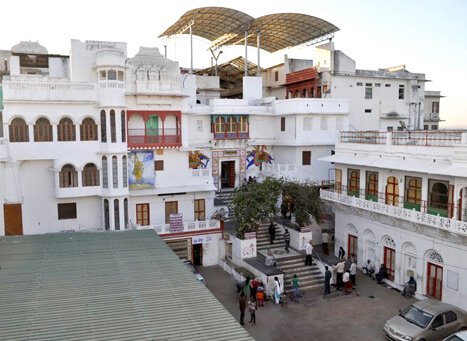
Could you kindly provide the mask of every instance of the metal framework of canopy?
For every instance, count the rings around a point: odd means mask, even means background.
[[[253,75],[257,73],[258,67],[257,65],[251,62],[245,60],[243,57],[240,56],[227,62],[221,64],[217,66],[217,73],[221,80],[228,81],[226,82],[236,83],[240,81],[243,75],[246,63],[247,71],[248,75]],[[212,71],[212,67],[196,71],[195,74],[201,75],[210,73]],[[260,67],[260,71],[262,70]]]
[[[193,34],[212,41],[212,49],[225,45],[243,45],[245,41],[244,33],[248,31],[247,46],[257,46],[257,32],[261,32],[261,48],[269,52],[274,52],[285,48],[319,40],[320,41],[331,38],[334,33],[339,30],[336,26],[322,19],[310,15],[295,13],[280,13],[262,16],[256,19],[249,15],[237,10],[221,7],[205,7],[191,10],[187,12],[175,23],[162,33],[160,37],[186,33],[190,26]]]

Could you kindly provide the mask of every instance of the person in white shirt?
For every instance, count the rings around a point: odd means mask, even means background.
[[[345,272],[343,275],[344,292],[347,294],[352,292],[352,283],[350,279],[350,275],[349,272]]]
[[[312,240],[310,240],[307,244],[305,250],[306,251],[305,266],[310,265],[310,266],[313,265],[312,256],[313,248],[312,244]]]
[[[342,260],[333,267],[336,269],[336,289],[340,291],[343,285],[343,278],[345,265],[345,261]]]
[[[352,259],[352,261],[349,269],[350,277],[350,281],[351,279],[353,289],[355,289],[356,285],[356,277],[357,267],[355,262],[356,261]]]

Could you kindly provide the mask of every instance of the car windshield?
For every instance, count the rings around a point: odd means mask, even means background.
[[[433,315],[426,312],[412,305],[399,314],[402,317],[409,322],[418,326],[422,328],[426,328],[429,324],[433,318]]]

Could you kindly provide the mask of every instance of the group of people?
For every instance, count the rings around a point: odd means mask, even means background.
[[[325,270],[325,295],[330,294],[331,281],[334,280],[334,284],[337,290],[341,290],[347,294],[351,293],[356,287],[356,276],[357,268],[354,254],[346,260],[342,257],[339,257],[339,262],[332,266],[332,272],[326,265]],[[342,248],[343,253],[345,256],[345,252]],[[341,250],[339,255],[341,256]]]
[[[245,313],[247,306],[250,314],[250,319],[249,323],[256,324],[256,311],[260,306],[264,306],[265,293],[265,289],[264,285],[260,279],[258,278],[251,279],[248,275],[243,283],[238,288],[240,292],[239,297],[240,320],[240,324],[244,326]]]

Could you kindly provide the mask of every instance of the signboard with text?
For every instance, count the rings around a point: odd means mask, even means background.
[[[183,223],[183,217],[182,213],[179,213],[175,214],[170,214],[170,232],[183,232],[184,228]]]

